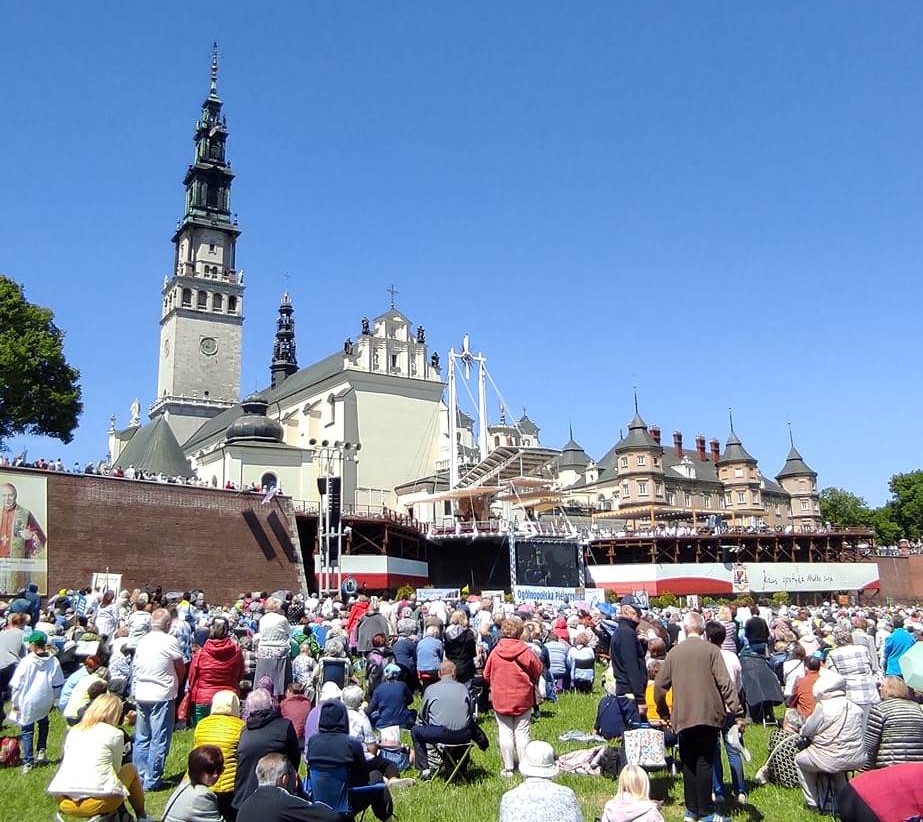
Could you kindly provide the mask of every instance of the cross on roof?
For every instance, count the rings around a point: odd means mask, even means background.
[[[399,293],[393,284],[386,290],[390,296],[390,306],[392,309],[395,308],[395,296]]]

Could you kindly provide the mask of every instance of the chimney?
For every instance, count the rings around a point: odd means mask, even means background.
[[[657,425],[651,425],[649,428],[649,432],[651,436],[655,443],[659,446],[661,443],[661,428]]]
[[[699,434],[695,437],[696,455],[698,460],[703,462],[707,460],[706,451],[706,440],[703,434]]]
[[[720,442],[716,439],[711,439],[709,445],[710,443],[711,457],[713,463],[717,463],[720,457]]]
[[[681,432],[677,430],[673,434],[674,447],[677,458],[682,458],[683,454],[683,437]]]

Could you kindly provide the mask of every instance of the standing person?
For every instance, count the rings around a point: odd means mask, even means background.
[[[142,779],[145,791],[157,790],[160,786],[166,760],[170,747],[175,715],[174,704],[185,669],[180,645],[169,632],[171,621],[169,612],[163,608],[153,612],[151,630],[139,640],[134,656],[132,681],[137,710],[136,734],[133,749],[133,761]]]
[[[873,706],[881,701],[876,680],[867,648],[853,643],[852,633],[844,627],[836,627],[833,632],[834,648],[828,653],[826,661],[827,667],[843,675],[846,681],[846,694],[848,699],[862,708],[863,714],[863,728]]]
[[[105,693],[97,697],[86,711],[81,720],[65,737],[63,759],[47,790],[56,799],[59,810],[64,816],[82,818],[105,817],[116,812],[128,798],[139,820],[145,818],[145,797],[138,772],[132,763],[123,764],[125,736],[120,726],[123,708],[121,700],[114,694]]]
[[[691,612],[686,614],[683,622],[686,638],[670,650],[656,678],[654,695],[659,715],[666,720],[672,716],[666,697],[667,690],[673,689],[672,725],[678,736],[679,751],[683,769],[685,816],[686,820],[706,820],[716,822],[722,818],[715,814],[712,787],[714,764],[720,731],[729,713],[735,717],[739,727],[745,727],[744,711],[719,650],[715,645],[702,641],[705,620],[699,613]]]
[[[94,617],[94,622],[97,634],[104,639],[108,639],[114,635],[118,627],[119,621],[118,607],[115,601],[115,592],[111,590],[106,590],[103,595],[102,599]]]
[[[23,763],[22,772],[27,774],[34,765],[47,762],[46,749],[49,725],[49,716],[54,706],[57,694],[63,686],[65,679],[58,660],[47,651],[47,636],[39,631],[34,631],[24,638],[29,652],[17,665],[10,682],[12,710],[15,711],[16,721],[22,728],[21,742]],[[36,726],[38,730],[37,746],[33,755]]]
[[[468,683],[473,677],[475,673],[475,660],[477,653],[477,645],[475,635],[468,625],[468,618],[465,610],[459,609],[451,614],[450,623],[445,632],[444,645],[445,658],[455,663],[456,667],[456,680],[462,683]]]
[[[523,628],[522,620],[517,617],[511,617],[503,620],[501,627],[501,638],[488,657],[483,673],[490,686],[490,700],[493,707],[498,727],[498,742],[503,766],[501,776],[512,777],[519,762],[524,761],[526,747],[529,743],[531,735],[531,715],[535,702],[535,687],[543,672],[543,666],[527,644],[520,639]]]
[[[883,652],[883,668],[886,676],[903,676],[899,664],[900,657],[910,649],[915,643],[915,638],[904,626],[904,619],[900,616],[895,616],[892,621],[894,629],[885,641]]]
[[[227,690],[238,692],[240,682],[243,677],[243,656],[239,646],[230,636],[229,622],[224,617],[217,617],[213,621],[208,638],[199,652],[195,654],[189,667],[187,686],[193,708],[192,717],[193,725],[208,715],[213,697],[218,691]]]
[[[270,677],[273,683],[273,694],[277,699],[282,697],[288,684],[292,679],[290,652],[290,641],[291,627],[287,619],[282,613],[282,601],[275,597],[268,597],[265,603],[265,612],[259,622],[259,632],[257,636],[255,682],[264,676]]]
[[[641,614],[640,600],[633,596],[625,596],[620,602],[618,625],[612,636],[610,644],[610,662],[616,685],[616,693],[626,728],[632,723],[640,723],[641,712],[645,710],[645,695],[647,680],[644,650],[637,635],[637,630]]]
[[[744,626],[744,631],[750,650],[755,654],[762,656],[766,656],[770,637],[770,631],[769,626],[765,619],[758,612],[747,620]]]
[[[731,774],[732,789],[741,805],[746,804],[747,799],[744,775],[743,757],[738,747],[730,743],[728,735],[735,723],[734,715],[727,714],[721,730],[721,738],[718,743],[719,748],[716,752],[713,782],[713,792],[718,802],[724,795],[723,772],[719,745],[723,741]],[[725,649],[726,632],[723,624],[717,621],[709,621],[706,625],[706,637],[709,642],[719,648],[721,655],[734,688],[742,702],[743,682],[741,665],[736,653]]]
[[[26,635],[21,626],[26,623],[25,616],[21,614],[12,614],[9,618],[7,625],[0,633],[0,728],[2,728],[5,719],[4,706],[7,699],[11,680],[14,672],[19,662],[25,654],[25,647],[24,640]]]

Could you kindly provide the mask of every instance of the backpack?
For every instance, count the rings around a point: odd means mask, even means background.
[[[2,737],[0,740],[0,767],[15,767],[19,765],[21,756],[20,747],[20,741],[18,737]]]

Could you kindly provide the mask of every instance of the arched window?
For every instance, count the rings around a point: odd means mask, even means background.
[[[192,291],[188,288],[184,288],[182,291],[182,306],[187,308],[191,307],[192,303]]]
[[[260,483],[261,487],[267,491],[271,490],[278,486],[278,479],[276,475],[270,471],[262,475]]]
[[[237,297],[232,295],[228,299],[228,312],[234,314],[232,313],[237,313]]]
[[[207,308],[207,302],[208,296],[207,292],[203,291],[197,291],[197,308],[202,309]]]
[[[221,294],[213,294],[212,303],[212,309],[219,312],[223,310],[223,298]]]

